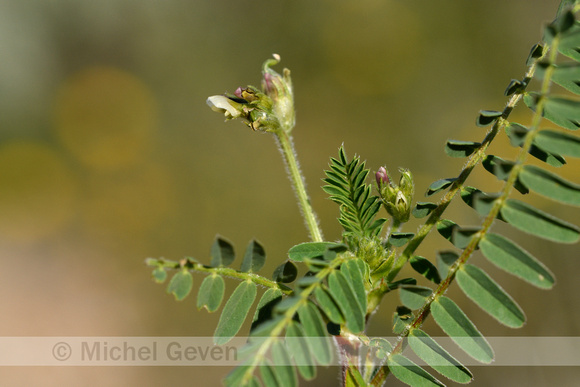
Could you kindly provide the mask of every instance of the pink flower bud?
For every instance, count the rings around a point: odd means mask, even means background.
[[[385,167],[380,167],[378,171],[377,171],[375,175],[378,187],[379,186],[380,187],[384,185],[389,184],[390,180],[387,171]]]

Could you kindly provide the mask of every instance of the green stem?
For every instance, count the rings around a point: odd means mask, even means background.
[[[304,179],[299,168],[294,149],[292,139],[289,133],[282,129],[274,131],[278,142],[280,150],[285,161],[294,190],[297,196],[299,205],[311,238],[315,242],[319,242],[323,241],[322,233],[318,224],[317,219],[310,202],[305,186]]]
[[[294,294],[292,289],[277,282],[269,279],[257,274],[249,272],[241,272],[231,268],[225,267],[211,267],[198,263],[191,259],[186,258],[181,261],[177,261],[161,259],[150,258],[146,260],[146,265],[154,267],[162,267],[172,269],[179,269],[184,267],[191,271],[195,271],[204,273],[213,274],[213,273],[236,279],[252,281],[254,283],[268,288],[277,289],[286,295],[290,296]]]

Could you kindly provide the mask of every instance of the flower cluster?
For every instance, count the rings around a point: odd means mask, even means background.
[[[283,130],[289,133],[294,126],[295,116],[294,111],[293,92],[289,69],[284,69],[282,76],[270,68],[281,60],[279,55],[274,54],[274,58],[266,61],[263,66],[262,91],[255,87],[251,86],[237,88],[233,95],[229,94],[211,96],[206,101],[212,110],[224,114],[227,120],[238,118],[245,120],[246,124],[254,130],[269,131]]]

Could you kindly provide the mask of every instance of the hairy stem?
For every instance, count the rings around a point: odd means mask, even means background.
[[[320,228],[305,187],[304,179],[298,165],[291,136],[287,131],[280,129],[274,132],[278,141],[280,150],[285,161],[291,182],[298,199],[298,202],[312,241],[317,242],[323,241],[322,233]]]

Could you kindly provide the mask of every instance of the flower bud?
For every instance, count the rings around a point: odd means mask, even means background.
[[[295,118],[292,83],[290,76],[290,70],[286,69],[283,70],[283,76],[271,69],[271,66],[278,64],[280,60],[279,54],[274,54],[272,59],[265,61],[263,67],[263,72],[262,87],[266,95],[272,100],[273,106],[273,111],[284,130],[288,132],[291,131],[295,123]]]
[[[382,203],[387,211],[397,223],[403,223],[408,221],[410,217],[412,200],[414,193],[414,184],[411,172],[404,169],[400,169],[401,177],[398,186],[392,183],[385,168],[382,166],[376,174],[377,183]]]
[[[386,168],[381,166],[375,175],[377,183],[377,185],[380,189],[382,185],[389,184],[390,180]]]

